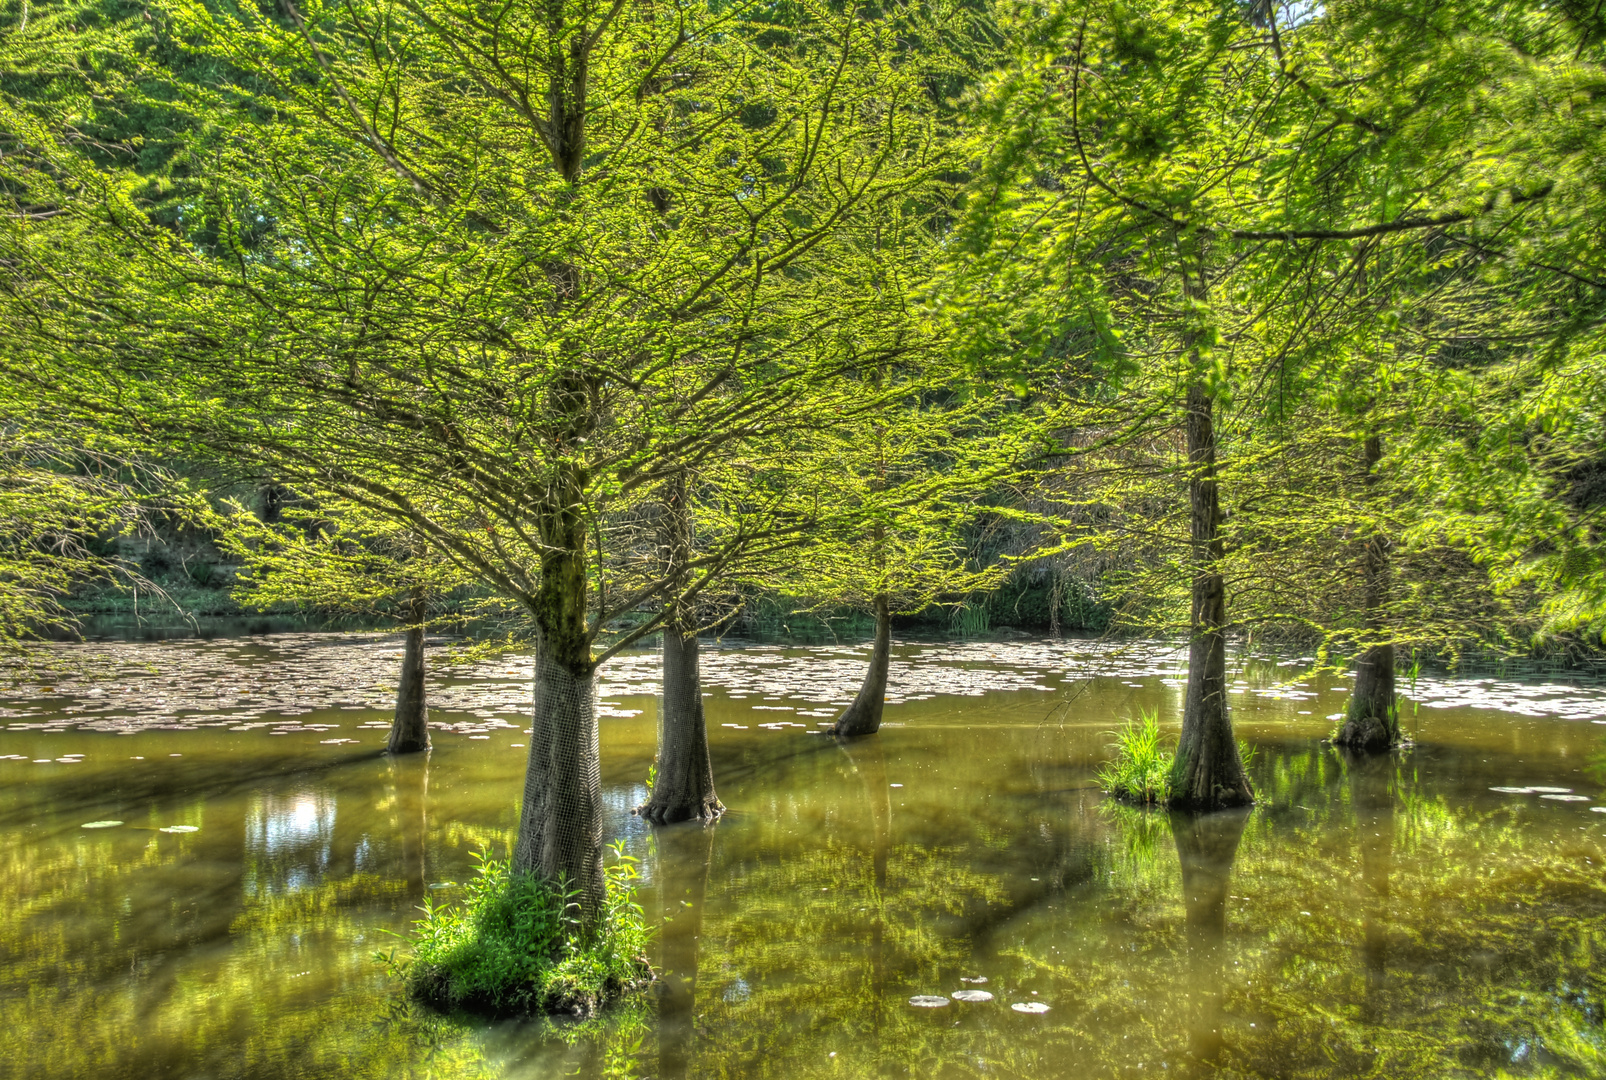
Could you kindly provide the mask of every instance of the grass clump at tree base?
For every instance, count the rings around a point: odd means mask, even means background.
[[[1123,729],[1113,733],[1116,759],[1100,767],[1097,777],[1105,791],[1116,798],[1141,805],[1167,805],[1171,799],[1174,747],[1162,746],[1156,711],[1144,710],[1136,722],[1129,721]],[[1255,757],[1255,750],[1242,740],[1237,741],[1239,756],[1246,770]]]
[[[1129,722],[1122,730],[1114,732],[1116,759],[1100,767],[1097,778],[1106,791],[1117,798],[1145,805],[1164,804],[1170,799],[1173,752],[1161,745],[1157,714],[1153,711],[1144,711],[1137,722]]]
[[[614,863],[605,870],[606,896],[598,926],[589,937],[581,932],[577,894],[560,892],[533,875],[512,870],[508,861],[477,855],[479,865],[462,901],[438,905],[426,900],[412,936],[413,954],[409,960],[388,959],[415,997],[438,1008],[467,1010],[499,1016],[559,1013],[588,1016],[610,1002],[647,986],[654,976],[644,954],[651,933],[634,894],[635,866],[616,846]]]

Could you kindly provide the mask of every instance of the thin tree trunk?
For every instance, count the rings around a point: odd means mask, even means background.
[[[725,809],[715,793],[700,682],[698,640],[695,633],[685,633],[677,621],[663,627],[663,700],[660,708],[659,745],[654,782],[648,800],[637,812],[655,824],[668,824],[694,819],[706,822],[716,820]]]
[[[1182,731],[1173,767],[1171,806],[1206,810],[1252,803],[1253,792],[1243,768],[1228,711],[1226,688],[1225,635],[1225,583],[1219,567],[1224,551],[1220,528],[1212,397],[1201,382],[1196,381],[1187,388],[1187,440],[1191,472],[1189,484],[1193,575],[1189,674]]]
[[[545,552],[534,614],[538,635],[535,663],[533,718],[529,760],[513,868],[534,873],[554,886],[577,893],[583,927],[594,931],[604,900],[599,744],[595,676],[586,621],[586,587],[585,524],[582,514],[583,473],[577,465],[564,464],[539,509],[538,521]]]
[[[832,734],[842,737],[856,737],[875,734],[881,725],[885,701],[890,654],[890,601],[886,592],[875,596],[874,609],[876,622],[874,643],[870,663],[863,683],[857,696],[829,730]]]
[[[666,620],[662,633],[663,674],[655,777],[649,799],[637,811],[655,825],[691,820],[713,821],[725,810],[715,792],[700,681],[699,646],[694,625],[678,610]],[[660,518],[659,555],[666,579],[677,589],[691,560],[693,528],[684,469],[664,485]]]
[[[393,754],[420,752],[430,749],[425,676],[425,605],[421,591],[415,589],[409,599],[404,656],[399,682],[397,703],[386,749]]]
[[[1373,752],[1387,750],[1401,743],[1395,683],[1395,651],[1392,642],[1378,640],[1387,634],[1386,613],[1390,584],[1389,539],[1380,531],[1366,538],[1362,566],[1367,635],[1373,641],[1358,658],[1355,686],[1348,704],[1346,719],[1335,739],[1336,744],[1358,751]],[[1382,457],[1382,436],[1373,435],[1366,440],[1363,449],[1368,490],[1374,488],[1378,479],[1376,469]]]
[[[1249,813],[1245,808],[1206,814],[1172,813],[1171,823],[1181,866],[1189,960],[1190,997],[1195,1007],[1190,1018],[1190,1054],[1197,1062],[1212,1063],[1218,1058],[1225,1042],[1221,1032],[1226,914],[1232,868]]]

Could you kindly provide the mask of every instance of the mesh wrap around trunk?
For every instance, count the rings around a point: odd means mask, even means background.
[[[514,855],[514,866],[578,891],[585,921],[589,923],[603,904],[601,799],[595,669],[576,672],[552,659],[543,648],[536,654],[532,734],[518,839]]]

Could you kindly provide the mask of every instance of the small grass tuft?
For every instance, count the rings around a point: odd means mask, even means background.
[[[615,846],[615,861],[606,870],[606,900],[599,927],[589,940],[580,932],[576,893],[559,891],[532,875],[512,871],[509,862],[477,854],[479,864],[462,901],[437,905],[427,898],[412,936],[413,957],[399,961],[381,954],[377,957],[404,978],[413,996],[433,1006],[502,1016],[562,1013],[589,1017],[605,1004],[646,986],[654,977],[644,954],[650,935],[645,917],[634,897],[635,864]]]
[[[1118,798],[1144,805],[1165,804],[1170,796],[1170,776],[1174,752],[1161,746],[1157,712],[1145,710],[1137,722],[1129,722],[1122,730],[1110,733],[1115,739],[1116,759],[1100,768],[1097,778],[1107,792]]]

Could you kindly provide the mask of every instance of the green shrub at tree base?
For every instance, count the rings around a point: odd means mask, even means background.
[[[1101,767],[1098,773],[1099,782],[1109,794],[1124,800],[1141,804],[1165,804],[1170,798],[1173,751],[1161,745],[1157,713],[1145,710],[1137,722],[1130,722],[1122,730],[1115,732],[1116,760]]]
[[[615,848],[616,860],[606,870],[606,907],[589,938],[581,930],[577,897],[565,895],[534,875],[510,871],[509,862],[478,855],[480,864],[462,902],[436,905],[426,900],[412,939],[413,957],[400,961],[389,960],[417,999],[436,1007],[502,1016],[562,1013],[588,1017],[604,1006],[646,987],[655,977],[644,954],[650,935],[644,915],[634,896],[634,863]]]
[[[1100,767],[1097,776],[1099,783],[1107,793],[1122,801],[1145,806],[1167,806],[1173,795],[1172,773],[1175,757],[1175,746],[1161,745],[1157,711],[1143,711],[1136,722],[1129,721],[1123,729],[1111,733],[1115,738],[1116,758]],[[1256,759],[1256,750],[1241,738],[1237,743],[1241,766],[1247,771]]]

